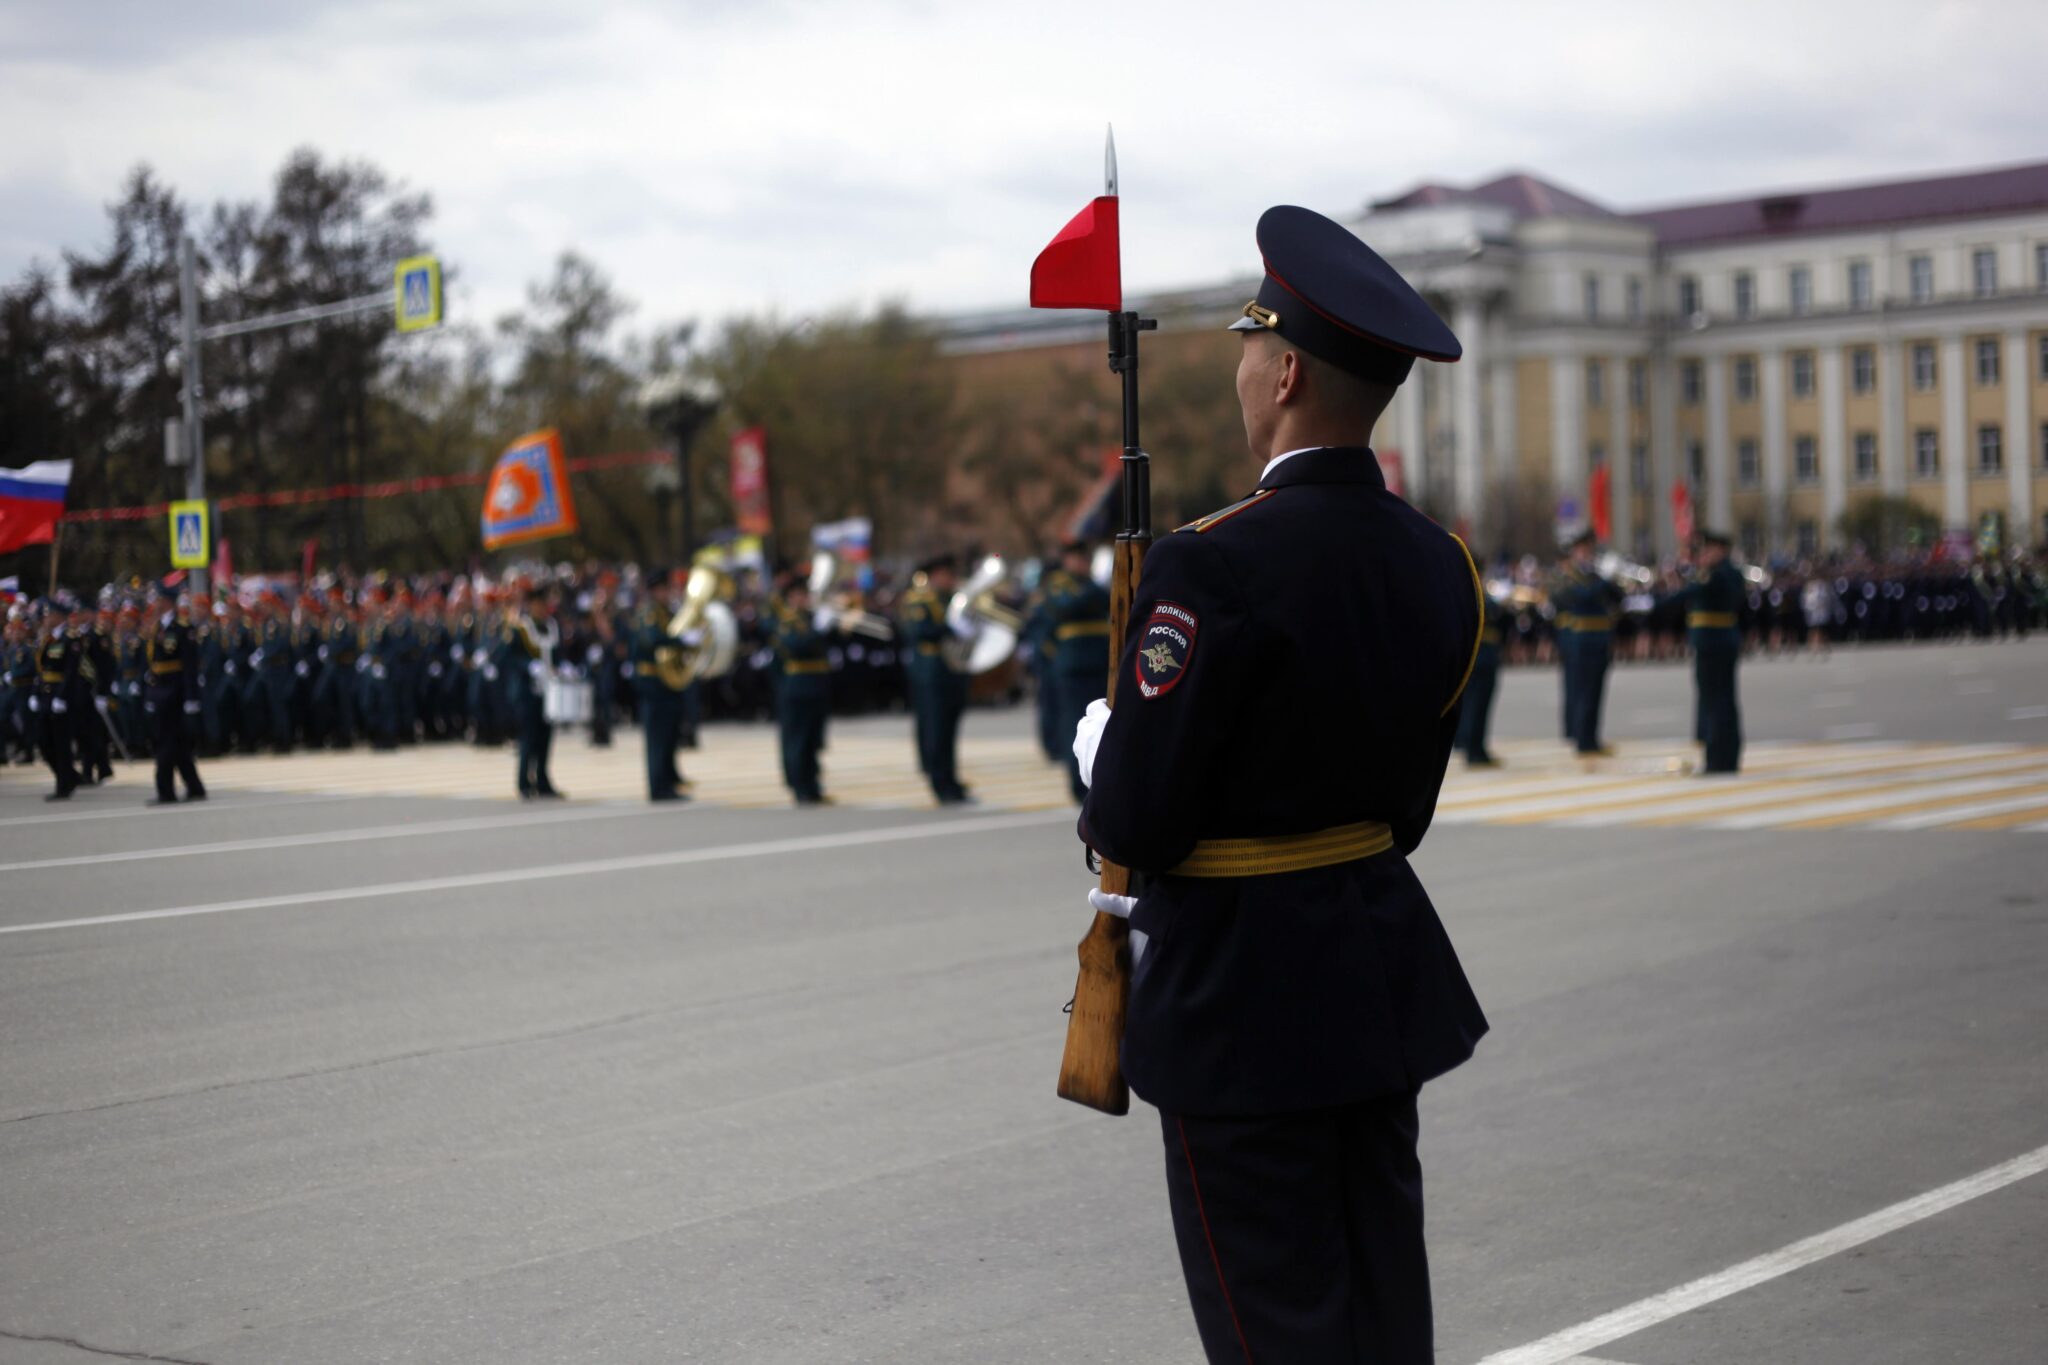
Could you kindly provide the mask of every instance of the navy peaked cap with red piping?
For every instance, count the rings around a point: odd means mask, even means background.
[[[1309,209],[1282,205],[1265,211],[1255,231],[1266,272],[1257,296],[1230,330],[1272,330],[1292,345],[1352,373],[1374,381],[1398,384],[1405,379],[1415,358],[1452,363],[1463,353],[1456,336],[1424,299],[1393,267],[1342,225]]]

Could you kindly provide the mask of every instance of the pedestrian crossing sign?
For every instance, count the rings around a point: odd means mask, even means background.
[[[204,500],[171,502],[169,509],[171,563],[174,568],[183,569],[205,568],[210,560],[209,508]]]
[[[418,256],[399,261],[395,271],[396,330],[405,334],[437,326],[442,320],[441,278],[438,258],[431,256]]]

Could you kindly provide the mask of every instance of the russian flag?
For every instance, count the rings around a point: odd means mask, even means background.
[[[63,512],[72,470],[71,460],[35,462],[23,468],[0,468],[0,553],[11,552],[30,545],[47,544],[53,540],[57,523]]]

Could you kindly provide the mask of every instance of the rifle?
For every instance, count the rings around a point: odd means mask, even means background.
[[[1032,265],[1031,306],[1097,308],[1107,311],[1109,369],[1122,380],[1122,526],[1116,540],[1111,593],[1109,673],[1105,698],[1114,705],[1120,661],[1144,557],[1151,540],[1149,458],[1139,442],[1139,336],[1158,324],[1122,307],[1117,173],[1112,129],[1105,150],[1105,192],[1074,218]],[[1126,1021],[1131,969],[1128,922],[1098,911],[1078,947],[1079,971],[1071,1004],[1057,1090],[1061,1097],[1116,1116],[1129,1112],[1129,1091],[1121,1071],[1119,1054]],[[1109,894],[1130,895],[1131,871],[1104,859],[1100,867],[1100,888]]]

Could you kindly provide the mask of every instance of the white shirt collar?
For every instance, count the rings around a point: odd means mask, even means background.
[[[1261,476],[1261,482],[1285,461],[1294,456],[1309,450],[1320,449],[1325,447],[1305,447],[1285,452],[1274,457],[1265,466]]]

